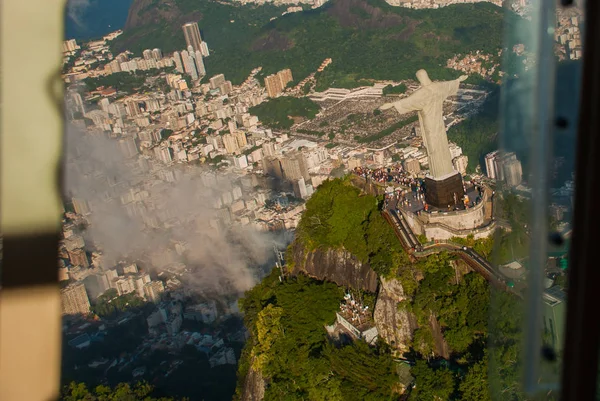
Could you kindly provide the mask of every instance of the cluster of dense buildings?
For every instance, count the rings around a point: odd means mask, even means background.
[[[438,8],[453,4],[474,3],[482,1],[490,2],[498,6],[502,6],[502,0],[386,0],[387,3],[393,6],[399,6],[417,9],[434,8]],[[254,3],[255,4],[267,4],[267,3],[276,5],[295,4],[305,4],[310,5],[314,8],[320,7],[328,1],[326,0],[235,0],[242,4]]]
[[[558,55],[560,59],[567,59],[574,60],[582,58],[582,41],[580,27],[583,20],[582,10],[577,7],[568,7],[570,8],[557,7],[557,25],[554,34],[555,39],[559,45],[557,49]]]
[[[500,65],[495,62],[493,56],[489,54],[485,54],[478,50],[473,53],[465,55],[457,55],[447,61],[447,67],[470,74],[477,74],[485,78],[491,78],[496,72],[501,73],[500,69]]]
[[[264,78],[264,85],[266,89],[268,96],[272,98],[276,97],[282,94],[288,83],[293,81],[292,73],[290,69],[284,69],[275,74],[272,74]]]
[[[454,4],[475,3],[484,1],[489,2],[498,6],[502,6],[502,0],[386,0],[387,3],[393,6],[399,6],[408,8],[419,9],[435,9],[443,7]]]
[[[118,31],[105,36],[102,40],[86,43],[86,49],[78,52],[81,48],[73,38],[63,42],[63,53],[66,61],[71,57],[76,57],[70,73],[65,74],[65,81],[74,82],[90,77],[95,77],[123,72],[135,72],[139,70],[144,71],[174,67],[180,73],[189,75],[194,80],[198,80],[206,75],[203,58],[210,55],[207,43],[203,41],[197,23],[191,22],[182,26],[186,44],[186,50],[173,52],[171,56],[165,56],[159,48],[143,50],[141,57],[133,57],[131,52],[126,51],[115,56],[110,51],[108,43],[123,32]],[[104,67],[98,67],[99,63]]]
[[[59,281],[70,281],[68,285],[61,290],[62,308],[63,314],[86,314],[90,312],[90,299],[94,300],[111,288],[115,290],[118,296],[133,293],[147,301],[156,302],[165,290],[163,282],[159,280],[152,280],[149,274],[145,272],[140,272],[136,264],[124,264],[106,269],[102,269],[101,255],[92,252],[92,264],[85,248],[85,242],[82,236],[73,234],[74,228],[72,223],[66,223],[63,229],[63,238],[60,243],[59,252]],[[81,217],[90,214],[88,203],[80,199],[74,199],[73,205],[81,213]],[[77,217],[67,213],[71,217]]]
[[[262,5],[262,4],[285,5],[289,4],[298,5],[303,5],[301,4],[309,5],[313,8],[317,8],[321,6],[327,2],[327,0],[234,0],[242,4],[257,4]]]

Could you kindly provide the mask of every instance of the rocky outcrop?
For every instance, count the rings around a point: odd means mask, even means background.
[[[440,356],[445,359],[448,359],[450,355],[449,347],[443,335],[440,324],[436,317],[432,314],[430,317],[429,322],[432,333],[433,338],[435,347],[434,352],[436,356]]]
[[[367,263],[363,263],[345,249],[318,249],[309,251],[300,240],[296,239],[290,249],[293,254],[293,263],[288,265],[288,269],[289,273],[294,274],[303,273],[319,280],[327,280],[335,283],[340,286],[346,286],[356,289],[360,289],[371,292],[376,292],[378,283],[377,275]]]
[[[406,299],[402,285],[397,279],[386,279],[382,278],[376,303],[374,314],[374,318],[379,335],[384,340],[393,348],[400,352],[405,352],[409,351],[408,346],[411,342],[413,333],[417,326],[414,316],[405,310],[398,310],[398,303]]]
[[[248,371],[244,380],[244,385],[241,397],[241,401],[262,401],[264,397],[265,389],[265,381],[263,377],[261,372],[256,370],[251,366]]]

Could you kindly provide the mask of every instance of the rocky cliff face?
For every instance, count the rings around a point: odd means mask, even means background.
[[[262,401],[264,397],[265,389],[265,382],[261,372],[257,371],[251,367],[250,367],[244,381],[244,387],[242,392],[241,401]]]
[[[301,241],[297,240],[292,244],[291,252],[293,253],[293,262],[292,266],[288,267],[290,274],[297,274],[301,272],[311,277],[321,280],[327,280],[335,283],[341,286],[347,286],[356,289],[360,289],[375,293],[378,285],[377,275],[371,268],[368,263],[363,263],[350,253],[344,249],[317,249],[313,251],[307,251],[304,245]]]
[[[407,344],[411,343],[413,333],[417,326],[416,322],[412,314],[406,311],[398,310],[398,303],[406,299],[402,285],[397,279],[388,279],[381,278],[381,283],[375,307],[374,318],[379,335],[384,340],[393,348],[401,352],[405,352],[409,351]]]

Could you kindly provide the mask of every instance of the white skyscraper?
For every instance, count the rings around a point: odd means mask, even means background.
[[[485,157],[485,160],[487,176],[492,179],[502,179],[501,175],[502,173],[497,167],[498,161],[500,157],[499,151],[489,152]]]
[[[152,56],[155,60],[159,60],[163,58],[162,51],[158,48],[156,48],[152,50]]]
[[[184,71],[183,62],[181,56],[179,52],[174,52],[173,55],[173,60],[175,64],[176,70],[181,73],[185,72]]]
[[[209,55],[209,50],[206,42],[203,41],[200,46],[200,48],[201,52],[204,57],[208,57]]]
[[[522,178],[522,168],[521,163],[514,152],[510,152],[505,155],[502,162],[502,167],[504,174],[504,178],[508,186],[513,187],[517,186],[521,184]]]
[[[198,72],[196,68],[195,62],[188,52],[188,51],[185,50],[181,52],[181,55],[183,62],[185,72],[190,75],[192,79],[197,80],[198,78]]]
[[[195,51],[194,55],[195,57],[195,63],[197,71],[200,76],[204,76],[206,75],[206,71],[203,60],[202,53],[199,51]]]

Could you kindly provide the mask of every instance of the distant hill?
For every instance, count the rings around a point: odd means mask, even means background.
[[[319,79],[323,82],[337,86],[352,86],[358,78],[395,79],[413,78],[418,68],[427,68],[435,80],[455,77],[457,73],[444,67],[447,59],[458,53],[466,53],[477,50],[496,55],[502,45],[504,10],[488,3],[454,5],[435,10],[415,10],[390,6],[382,0],[332,0],[321,8],[286,15],[269,22],[272,17],[280,15],[284,8],[272,6],[237,6],[206,0],[134,0],[129,12],[124,34],[114,42],[115,50],[128,49],[138,53],[145,48],[160,47],[165,53],[184,48],[185,44],[180,24],[189,21],[198,21],[203,35],[211,50],[211,55],[205,62],[209,75],[223,72],[235,83],[243,80],[253,67],[262,66],[266,75],[285,67],[291,68],[295,79],[299,80],[315,70],[325,58],[330,57],[334,60]]]

